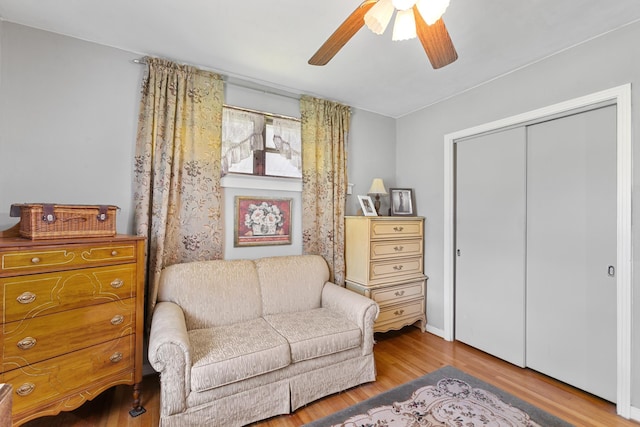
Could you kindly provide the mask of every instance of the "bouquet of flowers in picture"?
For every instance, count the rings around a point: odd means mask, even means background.
[[[284,224],[284,218],[279,208],[275,205],[271,205],[266,202],[263,202],[259,204],[250,204],[245,215],[245,226],[251,229],[254,236],[275,235],[279,232]]]

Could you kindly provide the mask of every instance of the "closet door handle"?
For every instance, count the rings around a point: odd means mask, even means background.
[[[609,265],[607,269],[607,273],[609,277],[615,277],[615,267],[613,265]]]

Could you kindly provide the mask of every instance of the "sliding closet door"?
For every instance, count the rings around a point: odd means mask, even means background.
[[[525,220],[525,128],[519,128],[485,135],[456,143],[456,226],[455,333],[456,339],[520,366],[524,366],[524,338]]]
[[[530,367],[611,401],[616,399],[616,278],[609,276],[616,264],[616,106],[610,106],[534,125],[528,127],[527,223],[526,365]]]

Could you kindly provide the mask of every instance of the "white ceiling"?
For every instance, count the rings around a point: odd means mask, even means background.
[[[433,71],[418,40],[391,42],[391,24],[384,35],[375,35],[364,26],[325,67],[310,66],[306,63],[325,40],[359,4],[361,0],[99,0],[0,0],[0,17],[5,20],[139,53],[163,57],[217,71],[229,77],[262,84],[297,94],[304,93],[338,101],[351,106],[393,117],[401,116],[476,86],[582,42],[640,19],[640,0],[453,0],[443,18],[460,57],[455,63]]]

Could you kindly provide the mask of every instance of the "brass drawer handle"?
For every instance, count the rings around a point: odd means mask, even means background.
[[[124,282],[123,281],[122,279],[117,278],[111,282],[111,286],[116,289],[122,287]]]
[[[122,324],[124,320],[124,316],[123,316],[119,314],[113,317],[110,322],[111,322],[112,325],[117,325]]]
[[[403,269],[403,265],[396,265],[392,267],[394,268],[393,269],[397,271],[399,271]]]
[[[405,291],[403,290],[401,291],[397,291],[395,292],[395,296],[398,296],[399,297],[404,295],[405,293]]]
[[[37,264],[40,263],[41,259],[38,257],[33,257],[31,260],[31,261],[33,264]]]
[[[395,248],[394,246],[394,250],[397,252],[399,252],[403,251],[403,246],[397,246]]]
[[[17,347],[23,350],[27,350],[32,348],[36,345],[37,341],[35,338],[31,337],[26,337],[17,343]]]
[[[402,232],[404,228],[405,227],[399,226],[397,226],[392,229],[397,232]]]
[[[120,352],[116,352],[110,356],[110,360],[112,363],[116,363],[120,362],[123,358],[123,354]]]
[[[403,309],[399,310],[396,310],[394,313],[394,315],[399,316],[403,314],[405,310]]]
[[[20,396],[26,396],[32,393],[35,389],[35,384],[31,383],[25,383],[20,386],[20,387],[16,389],[16,393]]]
[[[118,251],[114,250],[111,252],[112,257],[113,256],[117,256],[118,255]]]
[[[26,291],[28,292],[24,292],[15,299],[21,304],[29,304],[36,300],[36,294]]]

